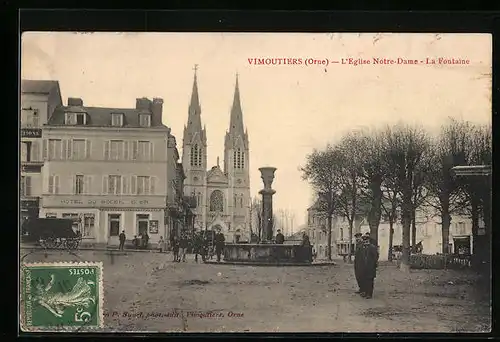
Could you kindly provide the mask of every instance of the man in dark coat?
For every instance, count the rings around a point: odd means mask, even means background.
[[[368,236],[363,236],[363,246],[361,249],[361,291],[361,295],[366,299],[372,298],[373,294],[374,280],[376,276],[376,271],[379,257],[377,247],[372,243],[372,239]]]
[[[119,250],[123,250],[124,248],[124,246],[126,239],[125,231],[122,231],[119,235]]]
[[[362,233],[357,233],[354,235],[355,239],[355,250],[354,269],[355,275],[358,287],[358,291],[356,291],[356,293],[361,294],[362,290],[361,289],[361,266],[362,256],[361,249],[363,246],[361,236],[362,238]]]
[[[206,251],[206,247],[207,245],[206,240],[201,232],[200,233],[196,233],[194,239],[194,244],[195,262],[198,262],[198,255],[201,255],[202,261],[205,262]]]
[[[221,260],[221,255],[223,251],[225,244],[225,238],[223,234],[219,229],[216,234],[215,237],[215,248],[217,257],[217,261],[220,262]]]
[[[275,238],[276,244],[283,244],[285,240],[285,238],[283,234],[282,235],[280,228],[279,230],[278,228],[277,233]]]

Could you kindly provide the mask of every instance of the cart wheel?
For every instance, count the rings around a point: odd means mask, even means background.
[[[55,238],[50,237],[46,239],[45,238],[44,245],[45,243],[45,248],[50,249],[56,248],[58,245],[58,244]]]
[[[72,250],[77,249],[78,245],[78,241],[72,240],[66,240],[65,245],[65,246],[68,250]]]

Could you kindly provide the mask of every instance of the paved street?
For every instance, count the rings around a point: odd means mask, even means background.
[[[102,261],[104,265],[105,311],[105,323],[110,331],[175,331],[206,332],[210,331],[293,332],[476,332],[489,330],[489,304],[480,299],[472,284],[473,275],[447,270],[414,271],[408,276],[391,265],[380,265],[373,299],[366,300],[353,293],[356,289],[352,266],[341,263],[335,266],[313,267],[260,267],[195,264],[191,255],[187,263],[171,263],[172,255],[155,253],[132,253],[111,257],[102,251],[81,251],[74,256],[65,252],[53,251],[46,255],[39,250],[25,257],[23,261]],[[21,256],[31,252],[22,248]],[[220,313],[225,317],[215,317]]]

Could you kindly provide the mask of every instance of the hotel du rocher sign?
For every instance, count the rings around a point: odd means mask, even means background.
[[[21,137],[24,138],[41,138],[42,136],[42,129],[38,128],[22,128],[21,131]]]
[[[125,208],[136,207],[141,208],[161,207],[165,206],[165,198],[161,197],[148,196],[146,197],[132,197],[128,198],[125,196],[118,198],[104,198],[101,196],[87,196],[79,198],[71,197],[51,196],[43,198],[43,207],[93,207],[97,208],[108,207],[120,208],[121,207]]]

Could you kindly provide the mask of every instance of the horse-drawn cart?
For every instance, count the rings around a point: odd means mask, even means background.
[[[39,218],[31,221],[28,226],[29,235],[44,248],[49,249],[63,248],[69,250],[73,250],[77,249],[82,239],[81,235],[77,233],[73,230],[73,220],[69,219],[45,218]]]

